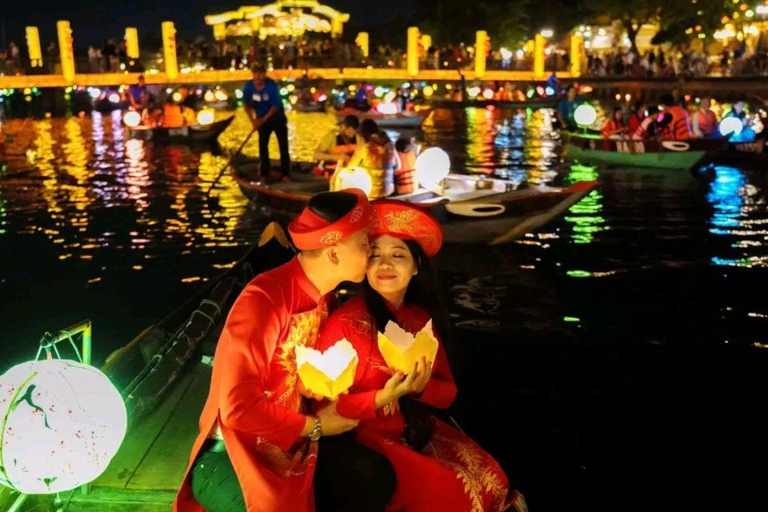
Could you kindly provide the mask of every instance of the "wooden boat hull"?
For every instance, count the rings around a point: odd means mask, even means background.
[[[503,109],[524,109],[529,108],[533,109],[548,108],[555,108],[560,101],[557,99],[544,99],[517,101],[509,100],[473,100],[459,101],[444,99],[438,99],[434,100],[430,100],[429,104],[434,108],[465,108],[469,107],[484,108],[490,106]]]
[[[430,114],[432,109],[427,109],[413,112],[402,113],[387,115],[372,111],[364,112],[338,111],[336,114],[339,121],[343,120],[343,118],[350,114],[357,116],[362,121],[367,119],[374,120],[380,127],[403,128],[418,128]]]
[[[229,118],[215,122],[209,125],[203,126],[191,126],[174,129],[158,127],[159,128],[148,128],[144,127],[128,128],[129,136],[146,140],[152,140],[156,142],[167,143],[182,143],[191,144],[210,143],[215,141],[222,132],[227,129],[234,119],[234,115]]]
[[[768,162],[768,139],[758,139],[754,141],[742,143],[729,142],[726,151],[707,159],[701,163],[701,167],[709,164],[737,166],[743,167],[748,170],[757,170],[764,171]]]
[[[508,242],[542,226],[560,215],[594,189],[596,182],[582,182],[568,188],[532,187],[520,190],[501,190],[491,195],[473,198],[473,191],[469,190],[452,203],[444,204],[439,195],[423,189],[413,194],[393,198],[406,200],[430,210],[442,223],[446,243],[461,244],[498,244]],[[293,174],[291,183],[270,184],[253,180],[249,178],[258,167],[257,162],[241,162],[234,165],[234,177],[244,194],[267,215],[287,219],[296,215],[313,195],[328,190],[328,184],[325,179],[305,174]],[[477,191],[481,191],[489,183],[503,181],[452,175],[469,183],[476,182]],[[492,216],[482,216],[486,210],[502,211]],[[466,211],[461,215],[455,213],[459,208]]]
[[[632,167],[636,167],[689,170],[706,157],[720,153],[725,147],[725,139],[693,139],[685,141],[631,140],[625,140],[603,139],[598,136],[567,133],[567,155],[571,158],[578,161]]]

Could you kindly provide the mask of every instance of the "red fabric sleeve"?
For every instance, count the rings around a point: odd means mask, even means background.
[[[369,351],[366,347],[370,342],[364,335],[349,328],[339,315],[332,315],[322,326],[318,341],[319,350],[324,351],[345,337],[353,346],[358,354],[358,370],[355,375],[355,379],[347,395],[339,395],[336,409],[339,414],[348,418],[361,420],[376,418],[375,397],[377,390],[373,390],[356,392],[356,386],[359,382],[362,374],[360,366],[365,364],[365,356]]]
[[[436,357],[431,378],[427,383],[423,392],[416,398],[420,401],[439,409],[446,409],[452,404],[456,397],[457,393],[457,388],[450,369],[445,351],[440,344]]]
[[[263,391],[269,376],[270,363],[277,346],[280,329],[279,313],[275,304],[265,292],[255,285],[238,298],[230,313],[220,340],[220,347],[214,364],[222,365],[222,377],[220,393],[220,421],[228,428],[263,437],[287,452],[306,425],[306,416],[266,400]]]

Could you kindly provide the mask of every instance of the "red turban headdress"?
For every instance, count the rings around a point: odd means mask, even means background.
[[[295,246],[300,250],[313,250],[327,247],[336,243],[348,236],[368,226],[370,222],[371,206],[364,192],[358,189],[346,189],[339,192],[354,194],[357,198],[357,204],[344,217],[332,223],[318,215],[307,207],[289,224],[288,229]]]
[[[372,214],[370,236],[371,240],[380,236],[387,234],[403,240],[413,240],[419,245],[427,256],[434,257],[440,250],[443,240],[443,232],[440,224],[433,216],[423,209],[404,201],[383,199],[372,202],[373,216]]]

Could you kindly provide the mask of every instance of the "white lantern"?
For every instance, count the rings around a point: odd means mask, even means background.
[[[214,121],[214,112],[211,110],[201,110],[196,116],[198,124],[203,125],[211,125]]]
[[[204,95],[204,100],[207,102],[212,102],[215,100],[215,96],[213,92],[213,91],[208,90],[210,91],[206,91]]]
[[[586,127],[592,125],[596,121],[597,117],[596,111],[592,105],[585,103],[580,105],[575,109],[574,114],[574,119],[579,126]]]
[[[138,112],[134,111],[129,111],[124,115],[123,120],[125,125],[132,128],[139,126],[141,122],[141,116]]]
[[[726,117],[720,122],[719,127],[720,133],[724,136],[739,136],[743,130],[743,122],[739,119],[735,117],[729,116],[731,117]]]
[[[422,152],[418,157],[415,164],[416,178],[419,184],[428,189],[433,189],[439,186],[439,183],[447,177],[450,171],[450,159],[447,153],[439,147],[432,147]]]
[[[393,115],[398,113],[397,105],[393,103],[386,102],[382,102],[377,105],[376,110],[380,113],[386,115]]]
[[[331,190],[336,191],[354,188],[362,190],[369,197],[373,189],[373,182],[370,174],[365,168],[356,167],[338,169],[331,178]]]
[[[94,480],[102,474],[119,448],[126,433],[127,417],[125,406],[120,393],[101,371],[89,365],[69,360],[43,360],[23,363],[13,367],[0,377],[0,483],[25,494],[46,494],[71,490]]]
[[[225,91],[221,90],[216,90],[215,95],[216,100],[221,101],[225,101],[229,98]]]

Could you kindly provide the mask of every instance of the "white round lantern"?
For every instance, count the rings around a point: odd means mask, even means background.
[[[583,103],[576,108],[574,112],[574,119],[579,126],[586,127],[592,125],[596,121],[597,117],[597,113],[593,106],[587,103]]]
[[[432,189],[439,186],[440,182],[446,178],[450,172],[450,159],[447,153],[442,149],[438,147],[432,147],[422,152],[417,158],[415,163],[416,179],[423,186],[428,189]]]
[[[120,393],[101,371],[89,365],[67,360],[42,360],[23,363],[13,367],[0,377],[0,483],[25,494],[46,494],[71,490],[94,480],[102,474],[119,448],[126,433],[127,417],[125,406]]]

